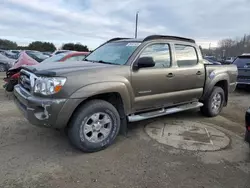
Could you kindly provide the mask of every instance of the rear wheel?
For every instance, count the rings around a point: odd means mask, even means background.
[[[69,138],[72,144],[79,149],[85,152],[93,152],[101,150],[107,147],[113,143],[118,134],[120,127],[120,119],[119,114],[115,107],[111,104],[105,101],[101,100],[94,100],[88,102],[78,109],[76,113],[74,114],[69,126],[68,133]]]
[[[220,87],[215,86],[212,91],[210,95],[204,102],[204,106],[202,107],[201,108],[201,112],[205,115],[209,117],[213,117],[218,115],[221,111],[223,107],[225,100],[225,95],[224,90]]]

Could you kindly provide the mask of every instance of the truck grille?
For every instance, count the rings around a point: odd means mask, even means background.
[[[35,79],[36,81],[36,76],[33,74],[25,70],[21,70],[20,74],[19,83],[23,88],[29,92],[31,92],[32,84],[32,83],[34,84]]]

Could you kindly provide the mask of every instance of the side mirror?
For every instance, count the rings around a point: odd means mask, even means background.
[[[136,65],[138,68],[154,67],[155,65],[155,63],[152,57],[142,57],[138,59]]]

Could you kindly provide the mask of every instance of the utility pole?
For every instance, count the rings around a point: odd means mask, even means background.
[[[211,43],[209,43],[209,51],[210,55],[212,55],[211,50]]]
[[[137,34],[138,30],[137,31],[138,23],[138,19],[139,11],[136,12],[136,17],[135,30],[135,38],[137,38]]]

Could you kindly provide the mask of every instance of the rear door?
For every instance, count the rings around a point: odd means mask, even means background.
[[[203,93],[203,89],[205,81],[205,68],[203,63],[202,62],[201,56],[198,52],[195,46],[183,44],[175,44],[174,46],[175,58],[176,67],[174,71],[175,73],[175,80],[176,86],[175,84],[176,100],[175,98],[176,103],[181,103],[186,102],[193,101],[200,98],[201,97]]]
[[[232,63],[235,64],[237,66],[238,70],[238,76],[237,80],[238,84],[250,84],[250,56],[240,56]]]

